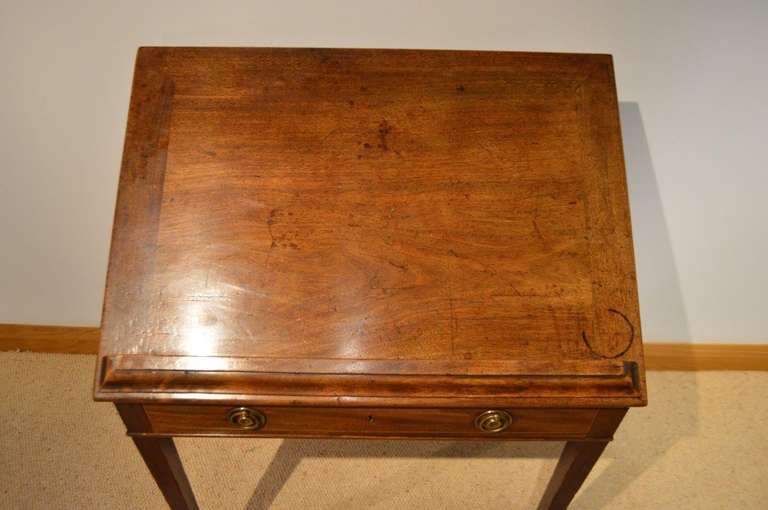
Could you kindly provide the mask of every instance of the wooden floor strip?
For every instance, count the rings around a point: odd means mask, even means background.
[[[644,346],[646,366],[648,370],[692,371],[701,370],[768,370],[768,344],[736,344],[662,343],[646,342]],[[0,324],[0,351],[20,351],[75,354],[94,354],[98,352],[99,327],[75,327],[9,324]]]

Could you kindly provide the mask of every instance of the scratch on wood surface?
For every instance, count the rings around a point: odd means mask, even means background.
[[[505,162],[498,157],[487,145],[487,144],[481,141],[479,145],[491,158],[500,170],[506,170],[508,166]]]
[[[321,144],[325,144],[326,140],[341,129],[337,127],[329,131],[321,140]]]
[[[495,268],[478,260],[472,261],[481,266],[485,270],[483,271],[493,277],[498,277],[502,281],[507,284],[518,297],[522,297],[522,294],[513,283],[508,280],[505,276],[499,275]]]

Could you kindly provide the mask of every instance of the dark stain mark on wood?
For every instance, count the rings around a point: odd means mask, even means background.
[[[269,216],[266,222],[271,240],[271,244],[270,248],[273,248],[277,246],[277,242],[273,233],[272,226],[276,222],[276,218],[278,213],[278,209],[272,209],[269,214]]]
[[[388,144],[388,136],[391,131],[391,127],[386,120],[382,120],[379,126],[378,131],[380,143],[379,146],[383,151],[387,151],[389,149]]]
[[[465,86],[462,84],[461,84],[457,86],[456,89],[457,92],[462,93],[466,91]]]

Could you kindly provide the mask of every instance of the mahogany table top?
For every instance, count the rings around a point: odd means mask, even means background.
[[[217,48],[141,48],[137,58],[116,211],[103,320],[96,398],[120,401],[245,401],[275,405],[423,405],[629,406],[645,404],[643,361],[628,201],[612,61],[608,55],[451,51]]]

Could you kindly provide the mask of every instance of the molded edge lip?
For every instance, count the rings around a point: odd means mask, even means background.
[[[277,395],[245,395],[241,393],[221,393],[163,392],[151,393],[135,391],[112,392],[97,390],[94,394],[94,400],[100,402],[140,404],[193,405],[215,405],[273,407],[299,406],[308,407],[398,408],[499,408],[508,409],[531,408],[593,408],[608,409],[647,406],[647,400],[640,394],[622,397],[541,397],[531,396],[516,398],[488,396],[475,398],[459,397],[434,397],[428,398],[400,397],[365,397],[344,395],[334,396]]]
[[[555,368],[523,362],[489,362],[469,364],[464,362],[375,360],[232,358],[169,356],[120,355],[102,358],[101,375],[94,395],[96,400],[119,401],[202,401],[253,402],[262,405],[295,405],[300,402],[316,405],[373,405],[398,406],[431,403],[438,406],[497,405],[505,402],[526,405],[530,401],[533,407],[617,407],[646,405],[640,387],[637,362],[617,360],[595,360],[564,362]]]

